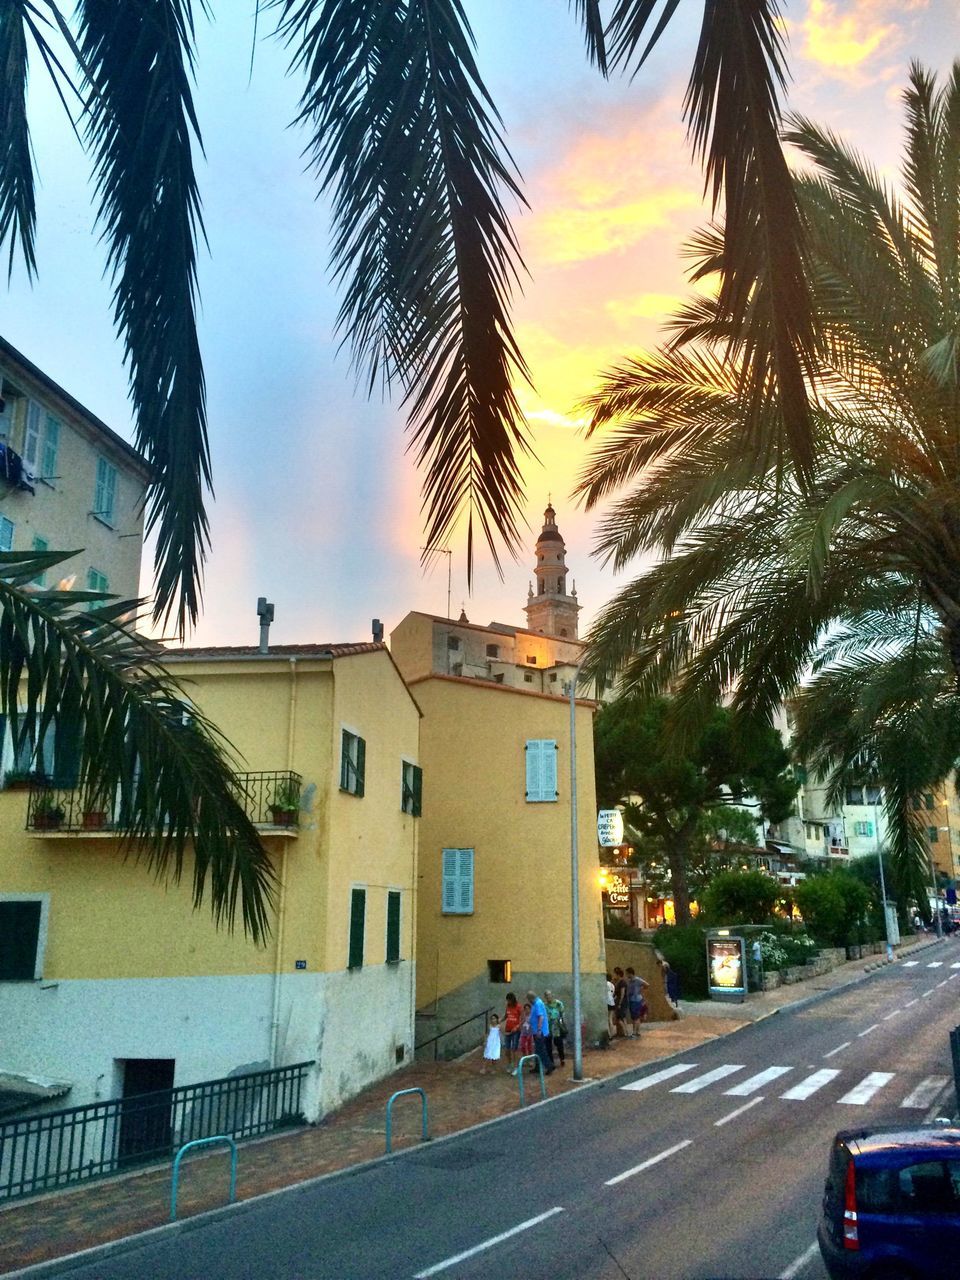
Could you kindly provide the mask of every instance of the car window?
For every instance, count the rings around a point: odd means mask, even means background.
[[[952,1213],[957,1211],[957,1202],[954,1192],[954,1184],[943,1161],[930,1161],[909,1166],[899,1171],[899,1186],[903,1211],[919,1213]]]
[[[952,1187],[954,1199],[957,1205],[960,1206],[960,1159],[946,1161],[946,1168]]]
[[[888,1168],[858,1168],[856,1182],[857,1206],[861,1212],[883,1214],[896,1212],[901,1198],[900,1187],[896,1170]]]

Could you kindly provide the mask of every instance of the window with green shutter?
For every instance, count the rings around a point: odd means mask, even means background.
[[[14,523],[4,516],[0,516],[0,551],[10,551],[13,549]]]
[[[340,790],[359,797],[364,796],[365,754],[365,740],[345,729],[342,732],[341,755]]]
[[[526,796],[527,802],[556,802],[558,798],[557,769],[558,743],[554,740],[527,740],[525,748]]]
[[[116,468],[109,463],[101,456],[97,460],[93,515],[103,522],[111,526],[114,524],[115,517],[117,482],[118,474]]]
[[[57,461],[60,432],[60,424],[58,420],[47,413],[46,417],[40,464],[40,478],[49,480],[57,477]]]
[[[442,914],[472,914],[474,910],[474,850],[462,848],[444,848],[442,852]]]
[[[47,540],[38,536],[34,536],[32,543],[33,552],[44,553],[49,549]],[[39,587],[45,586],[46,575],[44,571],[39,574],[32,580],[32,584]]]
[[[0,900],[0,981],[34,980],[38,975],[38,951],[40,935],[42,903],[40,899],[30,900]]]
[[[400,960],[401,895],[400,891],[388,891],[387,902],[386,963],[390,965],[398,964]]]
[[[353,888],[351,892],[348,961],[348,969],[359,969],[363,967],[364,951],[365,919],[366,889]]]
[[[422,769],[408,761],[402,761],[401,794],[401,810],[406,813],[417,817],[421,816],[422,806]]]

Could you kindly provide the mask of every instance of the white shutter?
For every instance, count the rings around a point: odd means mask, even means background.
[[[442,912],[447,913],[455,913],[457,909],[457,884],[458,856],[459,850],[453,849],[443,849],[442,854]]]
[[[541,798],[545,801],[557,801],[558,795],[557,774],[558,749],[556,740],[541,740]]]
[[[526,740],[526,798],[528,802],[538,801],[542,799],[541,790],[541,749],[542,745],[540,740]]]
[[[25,428],[23,462],[29,472],[35,474],[38,468],[40,432],[40,420],[41,410],[39,405],[31,401],[28,405],[27,410]]]
[[[56,474],[57,456],[59,443],[60,425],[57,419],[47,414],[42,453],[42,463],[40,471],[40,475],[45,478],[53,478]]]
[[[442,913],[447,914],[471,914],[474,908],[474,882],[473,877],[474,849],[447,848],[442,850]]]
[[[472,913],[474,906],[474,851],[470,849],[459,849],[458,854],[458,908],[461,913]]]

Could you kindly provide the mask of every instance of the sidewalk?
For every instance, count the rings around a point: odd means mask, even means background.
[[[239,1146],[237,1198],[241,1200],[380,1157],[385,1152],[385,1111],[387,1099],[395,1090],[419,1086],[428,1093],[430,1137],[437,1138],[507,1114],[519,1107],[518,1082],[503,1069],[484,1076],[479,1050],[451,1063],[414,1063],[369,1089],[317,1125]],[[168,1222],[171,1164],[16,1203],[0,1210],[0,1274],[134,1234]],[[797,1003],[807,1001],[862,979],[867,971],[877,968],[878,956],[868,962],[856,961],[810,981],[751,995],[744,1004],[682,1002],[678,1021],[645,1025],[639,1038],[614,1041],[608,1050],[584,1048],[582,1084],[571,1080],[571,1057],[546,1080],[549,1098],[695,1047]],[[182,1165],[177,1218],[186,1218],[225,1203],[229,1176],[227,1151],[198,1157]],[[416,1145],[421,1134],[419,1098],[401,1098],[393,1107],[393,1151]],[[527,1105],[539,1099],[539,1081],[529,1076],[524,1081]],[[936,939],[925,939],[900,951],[899,956],[936,944]]]

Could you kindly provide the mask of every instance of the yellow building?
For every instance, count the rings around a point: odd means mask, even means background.
[[[42,1076],[71,1085],[61,1106],[127,1095],[149,1080],[156,1089],[300,1062],[315,1062],[307,1087],[306,1116],[316,1118],[412,1055],[414,1016],[414,894],[419,820],[419,711],[384,644],[278,646],[265,653],[246,647],[171,651],[165,660],[193,701],[218,725],[243,758],[245,802],[274,860],[280,886],[266,946],[215,928],[207,906],[192,910],[190,867],[180,886],[160,886],[145,866],[124,858],[107,816],[93,820],[75,791],[55,792],[64,814],[59,830],[26,829],[29,792],[0,792],[0,1074]],[[292,791],[292,814],[273,807]]]
[[[420,841],[417,946],[417,1008],[421,1023],[420,1040],[445,1029],[491,1006],[500,1011],[506,991],[551,990],[571,1006],[571,865],[570,712],[564,686],[575,677],[583,646],[576,638],[577,597],[566,592],[563,542],[549,506],[537,548],[537,592],[530,592],[527,617],[539,627],[564,629],[566,636],[494,623],[486,627],[420,613],[409,613],[390,635],[391,651],[423,713],[420,745],[426,783]],[[597,846],[592,724],[595,702],[577,698],[575,711],[581,952],[585,1018],[599,1032],[605,1025],[604,949]],[[478,1041],[482,1024],[475,1022],[442,1047]]]
[[[923,795],[915,800],[914,805],[924,829],[924,842],[938,874],[960,882],[960,804],[958,800],[955,780],[951,778],[934,791]]]
[[[124,599],[138,597],[143,528],[143,497],[150,473],[146,459],[6,341],[0,338],[0,550],[83,550],[56,572],[72,576],[78,589],[107,591]]]

